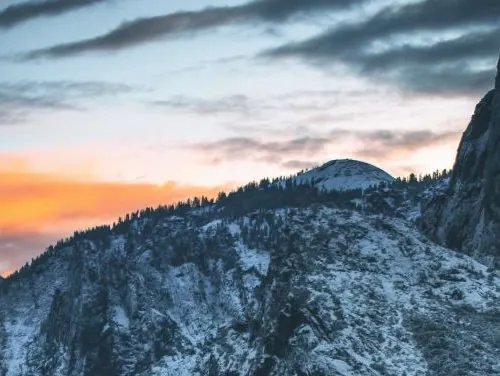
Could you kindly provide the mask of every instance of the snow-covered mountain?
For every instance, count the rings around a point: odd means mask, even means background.
[[[500,200],[500,95],[498,86],[482,100],[462,140],[452,175],[437,173],[422,180],[394,179],[376,167],[357,161],[339,160],[286,180],[265,180],[242,187],[229,195],[221,194],[217,201],[199,200],[134,213],[112,227],[101,226],[60,242],[19,272],[0,282],[0,376],[316,376],[479,376],[500,375],[500,277],[496,255],[500,254],[499,232]]]
[[[381,183],[390,183],[395,179],[383,170],[368,163],[360,161],[348,159],[342,159],[340,160],[333,160],[319,167],[310,170],[296,176],[295,181],[299,183],[312,183],[320,189],[329,190],[337,190],[341,191],[359,189],[365,189],[371,186],[377,186]]]
[[[500,280],[499,275],[471,258],[434,245],[404,220],[378,215],[369,215],[317,205],[306,208],[266,210],[231,219],[215,219],[195,214],[154,220],[146,218],[133,220],[123,233],[95,239],[83,239],[51,253],[45,260],[10,280],[0,296],[1,363],[6,376],[23,375],[249,375],[360,375],[500,375]]]

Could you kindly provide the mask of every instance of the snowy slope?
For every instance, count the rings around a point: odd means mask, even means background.
[[[355,160],[345,159],[331,161],[321,166],[299,175],[294,179],[299,183],[306,183],[315,182],[315,186],[321,189],[330,190],[342,190],[365,189],[372,185],[378,186],[381,182],[390,183],[395,179],[384,171],[370,164]]]
[[[231,219],[208,217],[201,222],[199,216],[167,217],[155,222],[145,219],[133,221],[126,236],[110,235],[108,241],[86,240],[58,252],[17,281],[11,281],[0,295],[0,365],[7,376],[44,375],[100,375],[253,376],[312,375],[377,376],[390,375],[425,376],[442,375],[479,376],[500,374],[500,279],[496,273],[470,258],[431,244],[407,221],[314,205],[306,208],[262,211]]]

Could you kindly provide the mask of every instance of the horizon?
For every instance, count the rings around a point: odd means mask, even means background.
[[[472,4],[469,0],[437,1],[427,0],[253,0],[197,0],[190,2],[150,0],[139,2],[131,0],[6,0],[0,9],[0,72],[0,208],[0,275],[10,274],[52,243],[81,229],[109,223],[130,212],[203,195],[210,197],[259,179],[290,175],[336,159],[348,158],[373,164],[393,176],[426,174],[453,167],[459,141],[480,99],[494,86],[499,49],[498,45],[500,6],[496,0]]]

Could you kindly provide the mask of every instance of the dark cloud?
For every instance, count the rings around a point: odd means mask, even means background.
[[[346,64],[360,75],[395,84],[410,91],[441,94],[479,94],[490,88],[494,72],[494,68],[477,68],[490,62],[498,56],[500,29],[497,22],[500,17],[500,2],[493,0],[474,2],[467,0],[426,0],[416,3],[389,7],[357,23],[343,23],[320,35],[304,41],[285,45],[264,53],[262,56],[274,58],[299,57],[320,67],[328,69],[335,63]]]
[[[29,1],[11,5],[1,10],[0,11],[0,28],[11,28],[17,25],[37,18],[51,16],[55,16],[82,8],[100,3],[103,3],[110,0],[46,0],[44,1]]]
[[[296,16],[329,10],[346,9],[368,0],[257,0],[239,6],[223,7],[211,7],[198,11],[183,11],[160,16],[138,19],[124,23],[107,33],[97,37],[70,43],[62,44],[30,52],[23,57],[29,60],[43,57],[52,58],[58,58],[76,55],[91,51],[115,51],[151,42],[168,37],[177,37],[232,24],[246,24],[254,22],[267,23],[279,23],[287,21]]]
[[[385,7],[374,13],[360,11],[356,21],[342,22],[333,25],[330,30],[310,39],[281,46],[260,55],[274,59],[297,57],[329,70],[338,63],[346,65],[359,75],[386,84],[391,84],[410,92],[444,95],[479,95],[489,88],[494,77],[493,61],[498,55],[498,43],[500,11],[500,2],[496,0],[423,0],[418,2],[401,3]],[[305,16],[322,14],[327,11],[347,10],[364,3],[375,3],[368,0],[255,0],[238,6],[210,7],[197,11],[184,11],[125,22],[107,33],[93,38],[49,47],[25,53],[20,59],[60,58],[92,51],[106,52],[120,50],[165,38],[173,38],[189,35],[227,25],[264,24],[268,27],[277,28],[284,22]],[[204,104],[200,103],[198,109],[203,110]],[[211,111],[208,103],[204,110]]]
[[[494,28],[487,30],[467,33],[454,39],[443,41],[428,45],[414,46],[406,45],[389,49],[383,52],[369,54],[365,53],[362,57],[367,58],[363,65],[364,69],[369,71],[385,69],[388,65],[392,67],[410,63],[411,65],[432,64],[438,62],[461,63],[466,63],[471,59],[487,59],[497,55],[499,42],[500,28]]]
[[[60,81],[49,82],[37,81],[23,81],[21,82],[0,82],[0,125],[9,125],[19,123],[25,121],[32,113],[60,110],[76,110],[82,108],[81,101],[87,99],[92,99],[107,96],[112,96],[128,92],[134,90],[130,85],[94,81],[82,82]]]
[[[494,73],[493,65],[489,69],[475,67],[483,60],[491,60],[498,54],[500,28],[477,32],[473,32],[451,40],[439,42],[428,46],[405,46],[390,49],[382,53],[362,54],[356,60],[363,73],[374,76],[394,80],[403,87],[413,91],[422,92],[434,92],[439,94],[468,93],[475,93],[479,95],[491,87]]]
[[[365,45],[374,40],[383,40],[389,37],[415,35],[422,32],[439,32],[445,30],[462,30],[476,26],[497,26],[500,13],[500,3],[496,0],[484,0],[477,2],[466,0],[425,0],[404,5],[393,5],[382,9],[374,15],[356,23],[348,23],[336,26],[333,30],[313,40],[320,44],[330,42],[340,47]]]

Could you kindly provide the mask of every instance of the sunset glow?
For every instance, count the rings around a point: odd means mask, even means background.
[[[128,213],[147,207],[156,207],[161,204],[173,203],[192,197],[204,195],[210,198],[216,197],[218,191],[229,190],[227,186],[208,187],[181,185],[171,182],[160,185],[154,184],[114,183],[73,180],[63,176],[25,171],[0,171],[0,205],[2,212],[0,219],[0,234],[3,241],[0,244],[0,273],[5,276],[9,274],[26,260],[38,254],[53,241],[70,235],[75,231],[101,224],[109,224]]]

